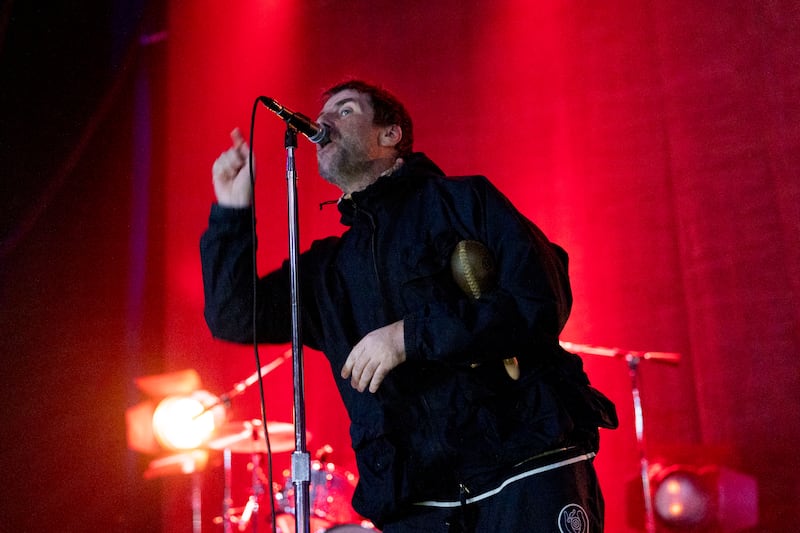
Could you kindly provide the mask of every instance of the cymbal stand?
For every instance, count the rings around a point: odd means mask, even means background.
[[[229,447],[223,448],[223,466],[224,476],[223,499],[222,519],[223,523],[223,533],[232,533],[231,524],[232,500],[231,492],[232,476],[232,471],[231,467],[232,461],[232,453]]]
[[[234,511],[231,493],[232,480],[231,469],[232,449],[225,447],[223,451],[223,461],[224,479],[222,516],[218,519],[223,525],[223,533],[233,533],[233,523],[237,525],[238,531],[244,531],[251,522],[252,524],[251,532],[257,533],[258,527],[258,515],[260,508],[260,502],[266,491],[264,480],[265,475],[261,466],[260,452],[254,451],[251,455],[251,461],[248,467],[251,472],[251,493],[245,505],[241,510],[241,514],[237,517]],[[259,438],[255,430],[253,436],[254,441]]]
[[[640,469],[644,499],[646,533],[656,533],[655,516],[650,488],[649,465],[646,452],[644,434],[644,420],[640,397],[638,372],[640,361],[645,360],[651,360],[676,365],[681,357],[679,353],[667,352],[642,352],[622,350],[618,348],[610,348],[560,341],[562,348],[575,353],[618,358],[625,360],[628,366],[631,383],[634,411],[635,431],[640,462]]]
[[[192,486],[191,497],[192,515],[193,533],[201,533],[202,529],[202,500],[201,477],[201,473],[196,471],[192,473]]]
[[[265,491],[264,486],[261,480],[261,475],[260,456],[258,452],[253,452],[250,466],[251,468],[251,493],[246,504],[238,523],[238,527],[239,531],[244,531],[248,524],[252,523],[251,532],[257,533],[258,529],[259,502]]]
[[[217,400],[204,407],[202,411],[193,417],[198,418],[215,407],[223,404],[226,408],[230,408],[231,399],[241,394],[248,388],[257,382],[261,378],[262,378],[274,370],[290,357],[292,354],[291,350],[288,350],[270,362],[266,364],[245,379],[235,384],[232,389],[219,396]]]
[[[625,360],[628,365],[631,383],[634,411],[635,432],[636,436],[640,462],[640,471],[643,489],[645,513],[645,529],[646,533],[656,533],[655,519],[650,487],[649,472],[649,464],[645,450],[644,437],[644,422],[639,391],[638,376],[638,370],[641,358],[633,354],[625,354]]]

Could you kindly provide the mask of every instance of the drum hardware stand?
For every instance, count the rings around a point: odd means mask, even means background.
[[[235,384],[231,390],[219,396],[216,401],[204,407],[202,411],[193,417],[195,420],[207,412],[220,405],[224,405],[226,409],[230,408],[231,400],[235,397],[243,393],[248,388],[257,382],[260,376],[262,378],[274,370],[293,354],[290,349],[282,354],[269,363],[264,365],[258,370],[245,379]]]
[[[231,526],[231,519],[230,515],[232,508],[232,497],[231,493],[232,475],[231,462],[232,464],[232,456],[231,449],[227,447],[223,449],[223,467],[224,477],[223,500],[222,518],[223,524],[223,533],[232,533]]]
[[[635,431],[640,463],[640,472],[643,490],[645,513],[645,533],[656,533],[656,526],[649,477],[649,464],[646,453],[644,434],[644,420],[640,397],[638,371],[641,360],[652,360],[669,364],[677,365],[681,357],[679,353],[665,352],[639,352],[571,343],[562,341],[560,345],[566,350],[584,355],[597,355],[624,359],[628,366],[631,384],[634,412]]]
[[[192,473],[192,488],[191,497],[192,515],[193,533],[201,533],[202,529],[202,501],[201,478],[201,473],[196,471]]]
[[[244,531],[248,524],[252,524],[251,532],[256,533],[258,529],[258,517],[260,509],[260,501],[266,491],[263,479],[264,474],[261,465],[260,452],[254,451],[251,455],[251,461],[248,466],[251,471],[251,493],[238,518],[232,521],[234,514],[233,502],[231,494],[232,478],[231,470],[232,454],[231,448],[223,448],[223,455],[224,485],[223,492],[223,505],[222,516],[215,523],[223,522],[223,533],[233,533],[233,524],[236,524],[239,531]],[[257,433],[254,429],[253,439],[258,439]]]
[[[258,452],[253,452],[251,464],[252,471],[251,476],[252,490],[241,516],[238,527],[239,531],[244,531],[248,523],[252,522],[252,532],[257,533],[258,529],[259,500],[265,491],[264,486],[261,480],[261,473],[260,458]]]
[[[213,404],[204,408],[203,412],[209,411],[215,406],[224,404],[226,408],[230,408],[230,400],[242,393],[256,382],[260,376],[265,376],[273,371],[291,356],[292,350],[288,350],[243,380],[235,384],[231,390],[223,395]],[[223,453],[223,470],[224,474],[223,489],[223,503],[222,514],[220,518],[223,525],[223,533],[232,533],[233,498],[231,494],[232,478],[232,450],[229,444],[221,448]],[[254,476],[263,471],[260,466],[260,458],[257,452],[254,452],[252,462],[254,470],[253,487],[253,494],[257,497],[264,493],[263,483]],[[258,501],[251,496],[241,516],[235,523],[239,524],[250,520],[249,514],[253,509],[258,510]],[[257,426],[253,426],[252,440],[258,440]],[[265,432],[265,439],[269,438],[268,428]],[[246,526],[239,526],[240,531]]]
[[[638,384],[638,369],[642,358],[629,353],[624,358],[628,365],[631,383],[634,411],[635,431],[640,462],[640,472],[642,483],[644,499],[645,521],[645,529],[646,533],[656,533],[655,519],[652,500],[649,477],[649,464],[645,450],[644,437],[644,423]]]

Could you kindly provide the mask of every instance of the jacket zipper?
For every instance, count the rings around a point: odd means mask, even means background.
[[[373,214],[366,210],[359,208],[357,203],[353,202],[354,207],[357,215],[360,213],[364,215],[369,222],[371,228],[370,241],[370,245],[373,264],[373,272],[380,295],[385,308],[386,302],[383,285],[378,267],[377,240],[377,226]],[[384,313],[387,317],[386,310],[384,307]]]

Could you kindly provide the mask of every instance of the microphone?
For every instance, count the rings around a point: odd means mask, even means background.
[[[273,99],[262,95],[259,99],[265,106],[286,122],[288,126],[307,137],[310,141],[316,144],[327,144],[329,141],[329,135],[328,128],[324,125],[318,124],[302,114],[294,112],[283,106]]]

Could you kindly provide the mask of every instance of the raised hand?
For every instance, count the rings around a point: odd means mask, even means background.
[[[249,154],[249,149],[239,129],[237,128],[231,132],[232,146],[218,157],[212,167],[212,178],[217,201],[220,205],[228,207],[248,207],[252,201],[252,191],[248,158]]]

